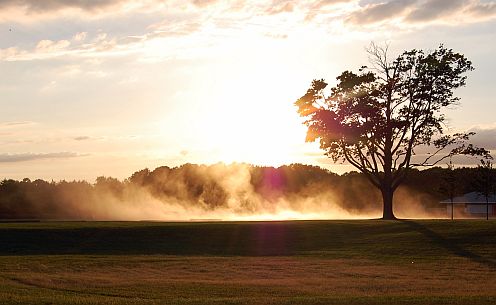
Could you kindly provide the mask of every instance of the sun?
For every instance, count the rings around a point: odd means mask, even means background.
[[[310,158],[308,152],[316,153],[317,149],[309,143],[305,143],[306,129],[294,103],[306,89],[311,79],[308,73],[301,72],[312,68],[303,65],[296,72],[293,66],[287,66],[288,56],[285,52],[287,45],[278,45],[285,42],[272,43],[269,47],[261,48],[260,42],[252,41],[242,53],[229,54],[223,59],[198,68],[185,71],[189,78],[187,85],[181,83],[181,90],[175,97],[173,102],[175,115],[167,117],[162,134],[173,141],[162,141],[170,147],[179,147],[178,151],[184,150],[190,152],[187,157],[181,158],[181,162],[202,163],[231,162],[242,162],[268,166],[276,166],[293,163],[317,163],[314,156]]]
[[[215,104],[215,108],[208,113],[208,123],[204,125],[207,139],[215,144],[222,162],[246,162],[255,164],[277,166],[288,163],[294,162],[294,157],[305,138],[305,127],[301,123],[291,99],[279,96],[263,86],[257,86],[258,90],[246,90],[246,86],[250,79],[240,79],[227,85]]]
[[[175,117],[164,122],[162,133],[166,136],[184,140],[179,144],[181,150],[201,152],[199,156],[182,161],[200,163],[225,162],[225,163],[242,162],[264,165],[276,166],[299,161],[295,158],[301,155],[301,148],[305,143],[306,128],[297,113],[294,102],[306,85],[283,66],[272,65],[270,71],[266,70],[269,65],[262,62],[255,64],[251,62],[243,63],[236,62],[220,64],[201,71],[191,72],[191,81],[196,87],[185,89],[174,104],[177,109]]]

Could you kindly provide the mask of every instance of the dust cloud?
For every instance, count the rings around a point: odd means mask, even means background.
[[[359,173],[349,173],[340,176],[318,167],[296,164],[276,168],[270,167],[259,167],[246,164],[226,164],[200,165],[186,164],[177,168],[160,167],[152,171],[146,169],[135,173],[125,181],[99,176],[94,184],[82,181],[64,182],[51,182],[25,179],[21,181],[3,180],[0,186],[0,219],[33,219],[102,220],[204,221],[209,220],[288,220],[311,219],[360,219],[379,218],[382,214],[381,194]],[[395,194],[396,216],[408,218],[421,218],[444,217],[441,213],[426,208],[434,200],[428,195],[402,187]]]

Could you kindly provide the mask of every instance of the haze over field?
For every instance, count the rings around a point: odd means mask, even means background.
[[[381,195],[362,174],[354,173],[340,176],[316,167],[296,165],[278,167],[256,167],[245,164],[218,164],[203,166],[188,164],[177,168],[160,167],[152,171],[146,169],[137,172],[123,182],[113,178],[99,177],[94,185],[82,181],[51,183],[40,180],[18,182],[11,180],[0,182],[0,219],[144,220],[276,220],[299,219],[338,219],[377,218],[381,216]],[[443,171],[438,168],[431,171],[412,172],[408,181],[395,194],[395,211],[399,217],[412,218],[446,218],[446,207],[437,203],[445,195],[441,192]],[[469,181],[459,187],[470,191],[472,178],[476,171],[465,169],[457,172],[457,176],[464,176]]]
[[[493,98],[490,92],[494,83],[496,40],[496,3],[492,0],[466,0],[448,1],[432,0],[386,1],[367,0],[309,1],[242,1],[116,0],[94,1],[26,1],[0,2],[0,165],[0,178],[84,179],[91,181],[102,175],[123,179],[138,169],[194,163],[241,162],[275,166],[297,162],[322,166],[339,173],[351,170],[348,165],[335,165],[318,150],[317,145],[304,142],[306,130],[292,105],[314,78],[324,78],[332,83],[340,72],[367,64],[367,56],[363,49],[372,40],[377,42],[390,41],[393,55],[411,48],[433,49],[441,42],[471,59],[476,70],[468,74],[468,86],[455,92],[461,97],[461,107],[447,112],[451,131],[474,130],[478,132],[473,142],[494,150],[495,127]]]

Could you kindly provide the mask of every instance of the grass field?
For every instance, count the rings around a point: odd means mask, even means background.
[[[191,223],[119,222],[70,222],[0,223],[0,304],[30,303],[35,304],[496,304],[496,222],[480,220],[446,221],[355,221],[241,222]]]

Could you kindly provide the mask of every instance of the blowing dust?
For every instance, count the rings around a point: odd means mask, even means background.
[[[42,180],[16,182],[8,180],[2,182],[0,205],[0,218],[20,218],[86,220],[147,220],[170,221],[213,220],[283,220],[318,219],[363,219],[378,218],[382,216],[382,199],[379,192],[368,183],[360,174],[352,173],[340,176],[317,167],[296,164],[277,168],[269,167],[260,167],[244,164],[231,164],[197,165],[187,164],[176,168],[160,167],[153,171],[145,170],[137,172],[123,182],[113,178],[99,177],[94,185],[84,182],[67,182],[49,183]],[[395,212],[398,217],[413,218],[434,218],[444,216],[427,208],[432,201],[428,195],[401,187],[395,194]]]

